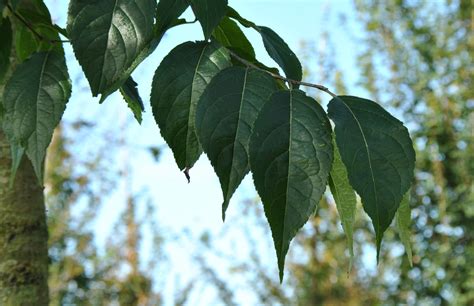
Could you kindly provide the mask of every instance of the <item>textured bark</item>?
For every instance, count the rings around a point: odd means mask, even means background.
[[[0,130],[0,305],[16,305],[48,305],[48,295],[47,278],[48,268],[47,231],[43,189],[39,185],[34,173],[33,167],[27,158],[23,158],[15,180],[14,188],[9,188],[10,166],[11,168],[10,150],[4,134]]]
[[[1,128],[1,119],[0,122],[0,306],[44,306],[48,305],[49,294],[47,282],[48,276],[48,250],[47,246],[48,238],[43,190],[37,180],[31,163],[27,158],[23,158],[17,173],[14,185],[11,189],[9,183],[11,168],[11,156],[9,144]],[[12,46],[11,67],[4,79],[8,79],[15,61],[14,55],[16,50]],[[4,84],[0,84],[0,104],[3,96]]]

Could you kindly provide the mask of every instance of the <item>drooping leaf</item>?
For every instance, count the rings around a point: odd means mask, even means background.
[[[152,85],[151,102],[154,117],[160,129],[161,134],[172,150],[178,167],[182,170],[192,167],[201,154],[201,148],[195,130],[195,113],[198,100],[213,77],[220,71],[231,65],[226,49],[217,43],[195,42],[186,42],[173,49],[164,59],[155,73]]]
[[[413,265],[411,244],[410,240],[411,234],[410,225],[411,227],[411,211],[409,203],[410,196],[410,192],[408,191],[403,198],[399,208],[398,209],[396,217],[397,222],[397,226],[399,233],[400,238],[404,246],[410,265],[411,266]]]
[[[353,245],[353,227],[355,220],[355,216],[357,204],[355,192],[349,182],[346,168],[343,163],[338,148],[333,140],[334,154],[334,158],[329,178],[329,184],[331,192],[334,198],[339,215],[341,219],[343,228],[346,236],[350,257],[349,272],[351,270],[354,256]]]
[[[26,154],[32,162],[38,179],[42,182],[43,172],[43,164],[46,150],[51,140],[54,129],[61,119],[71,92],[71,86],[64,57],[61,53],[54,51],[36,53],[23,63],[19,65],[6,85],[3,99],[5,111],[3,127],[11,143],[19,144],[26,149]]]
[[[222,18],[226,15],[227,11],[227,0],[191,0],[191,5],[194,13],[196,17],[199,21],[202,27],[205,39],[209,39],[212,33],[217,26],[220,22]]]
[[[137,121],[141,124],[142,120],[142,112],[144,111],[144,107],[143,102],[139,94],[137,86],[138,84],[134,81],[132,77],[129,77],[122,87],[121,86],[120,91],[128,106],[132,111]]]
[[[100,94],[106,96],[123,85],[133,70],[144,58],[143,54],[148,55],[148,50],[153,39],[153,29],[156,1],[152,0],[138,0],[134,1],[122,0],[72,0],[69,7],[68,18],[68,32],[76,57],[81,65],[88,80],[94,97]]]
[[[157,34],[164,33],[168,29],[174,25],[177,20],[189,6],[189,0],[160,0],[157,6],[156,15],[156,28]]]
[[[15,19],[15,47],[19,61],[22,62],[36,52],[55,50],[59,52],[63,52],[61,43],[58,43],[59,37],[57,28],[52,23],[50,14],[48,9],[42,0],[24,0],[20,2],[16,8],[16,14],[28,22],[28,27],[22,22],[18,22],[18,18]]]
[[[258,26],[254,23],[242,17],[236,10],[229,6],[228,7],[227,12],[227,16],[238,21],[239,23],[248,28],[258,28]]]
[[[228,6],[227,16],[238,21],[239,23],[248,28],[252,28],[258,31],[261,35],[266,51],[270,56],[283,70],[287,78],[289,78],[300,82],[302,78],[302,67],[300,61],[284,40],[276,33],[272,29],[263,26],[259,26],[252,22],[244,18],[236,11],[232,8]],[[299,86],[293,86],[296,88]]]
[[[270,95],[278,89],[276,84],[272,77],[263,72],[253,69],[238,67],[231,67],[220,72],[207,87],[198,104],[196,115],[196,127],[201,145],[208,156],[219,178],[224,198],[222,212],[223,220],[231,197],[249,170],[248,151],[251,132],[258,114]]]
[[[383,234],[392,221],[399,206],[403,196],[410,187],[413,177],[415,154],[411,140],[407,130],[402,123],[391,115],[375,102],[369,100],[351,96],[340,96],[331,100],[328,106],[329,117],[335,122],[336,141],[343,161],[347,169],[350,183],[361,197],[364,209],[372,220],[376,234],[377,254],[379,254]]]
[[[10,56],[12,48],[12,34],[11,23],[6,17],[0,25],[0,81],[1,82],[5,75],[10,65]],[[2,19],[1,17],[0,15],[0,19]]]
[[[272,59],[276,61],[283,70],[287,78],[292,79],[297,81],[301,81],[302,77],[302,68],[301,64],[299,60],[295,54],[289,47],[286,43],[279,35],[269,28],[260,26],[258,29],[262,37],[265,48]]]
[[[228,17],[224,17],[219,24],[215,29],[212,35],[217,41],[225,47],[229,48],[236,52],[245,59],[251,61],[255,61],[255,52],[251,44],[245,35],[236,23]]]
[[[331,138],[331,127],[328,119],[324,111],[316,101],[298,90],[287,91],[283,90],[273,94],[270,99],[263,107],[256,121],[250,144],[250,165],[255,185],[264,205],[265,214],[270,224],[278,260],[278,265],[280,272],[280,279],[283,279],[283,270],[285,258],[291,240],[314,212],[319,201],[325,189],[333,158],[333,148]]]

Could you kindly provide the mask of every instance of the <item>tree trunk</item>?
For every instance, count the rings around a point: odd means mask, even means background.
[[[0,121],[0,306],[7,306],[47,306],[49,302],[48,282],[48,237],[43,189],[39,184],[30,161],[24,157],[17,172],[14,184],[11,189],[9,183],[11,168],[11,158],[10,147],[6,137],[2,130]],[[15,51],[13,46],[11,55],[11,67],[4,79],[8,79],[15,61]],[[0,84],[0,104],[1,106],[4,88],[4,84]]]
[[[48,288],[47,284],[48,266],[48,254],[47,243],[48,239],[43,190],[39,185],[34,173],[33,167],[27,158],[23,158],[17,174],[13,188],[9,188],[9,182],[11,162],[9,145],[4,134],[0,130],[0,305],[36,305],[40,306],[48,305]]]

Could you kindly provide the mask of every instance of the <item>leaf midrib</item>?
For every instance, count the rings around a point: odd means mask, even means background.
[[[236,154],[235,152],[237,143],[237,138],[239,134],[239,130],[241,123],[241,118],[243,103],[244,103],[245,93],[247,85],[247,79],[249,71],[249,70],[248,66],[245,70],[244,79],[242,90],[241,100],[240,102],[238,115],[236,132],[234,137],[233,144],[230,173],[229,174],[229,179],[227,188],[226,199],[227,203],[230,199],[228,199],[230,190],[229,191],[230,187],[231,175],[234,163],[234,158]]]
[[[104,79],[104,72],[107,54],[107,49],[108,49],[111,31],[113,25],[113,21],[115,13],[118,3],[119,0],[115,0],[114,6],[112,11],[110,20],[109,24],[109,28],[107,32],[106,44],[106,48],[103,59],[102,63],[100,81],[98,90],[101,90]]]
[[[205,45],[202,50],[197,63],[196,67],[194,71],[193,77],[191,85],[190,106],[189,112],[188,115],[188,119],[186,133],[186,144],[185,155],[186,153],[185,167],[189,167],[190,165],[188,158],[188,153],[187,151],[188,145],[190,141],[190,131],[193,114],[192,110],[194,110],[193,104],[194,96],[194,87],[199,68],[200,67],[203,56],[208,46],[209,45]]]
[[[376,231],[378,237],[378,232],[380,228],[379,210],[378,207],[378,199],[377,192],[375,184],[375,179],[372,166],[369,148],[364,132],[359,121],[351,109],[345,102],[342,98],[339,98],[342,102],[344,106],[348,109],[350,113],[353,117],[358,126],[362,136],[366,150],[367,153],[370,172],[371,177],[373,185],[375,201],[376,217],[377,222],[377,226]]]
[[[283,213],[284,218],[281,237],[283,238],[286,230],[287,212],[287,208],[289,200],[288,197],[289,193],[290,171],[292,139],[292,123],[293,115],[292,117],[293,107],[293,93],[291,89],[290,88],[289,95],[289,139],[288,158],[287,179],[285,200],[284,215]],[[280,257],[281,257],[283,253],[283,248],[284,246],[283,241],[286,239],[282,239],[282,242],[280,248]]]

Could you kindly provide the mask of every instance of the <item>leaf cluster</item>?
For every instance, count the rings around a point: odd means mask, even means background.
[[[302,82],[302,66],[296,55],[279,35],[268,27],[260,26],[242,17],[223,0],[136,0],[70,0],[67,30],[61,29],[51,23],[48,12],[41,0],[25,0],[16,5],[11,1],[6,4],[5,38],[11,44],[13,32],[9,22],[24,28],[26,36],[15,30],[15,46],[20,64],[7,82],[2,100],[3,128],[14,148],[13,156],[21,156],[24,151],[35,167],[38,178],[42,181],[45,151],[64,111],[71,92],[71,86],[59,34],[68,38],[87,79],[94,96],[101,95],[101,102],[118,89],[140,123],[144,105],[131,74],[138,65],[153,52],[168,29],[189,23],[179,17],[190,7],[202,28],[205,40],[184,42],[171,50],[155,71],[150,100],[153,114],[162,135],[173,152],[178,167],[189,177],[189,172],[203,152],[207,154],[221,183],[223,195],[223,217],[233,194],[247,173],[251,172],[272,231],[281,279],[286,255],[296,233],[314,213],[328,183],[334,196],[352,251],[352,231],[357,192],[374,226],[378,251],[384,233],[391,223],[412,181],[415,157],[412,143],[407,130],[402,123],[373,101],[352,96],[337,96],[323,86]],[[280,67],[284,74],[259,62],[251,43],[238,24],[258,32],[269,55]],[[315,87],[333,96],[326,112],[318,102],[299,89],[300,84]],[[398,225],[405,227],[410,216],[405,210],[398,215],[404,218]],[[3,44],[0,55],[8,54],[11,47]]]

